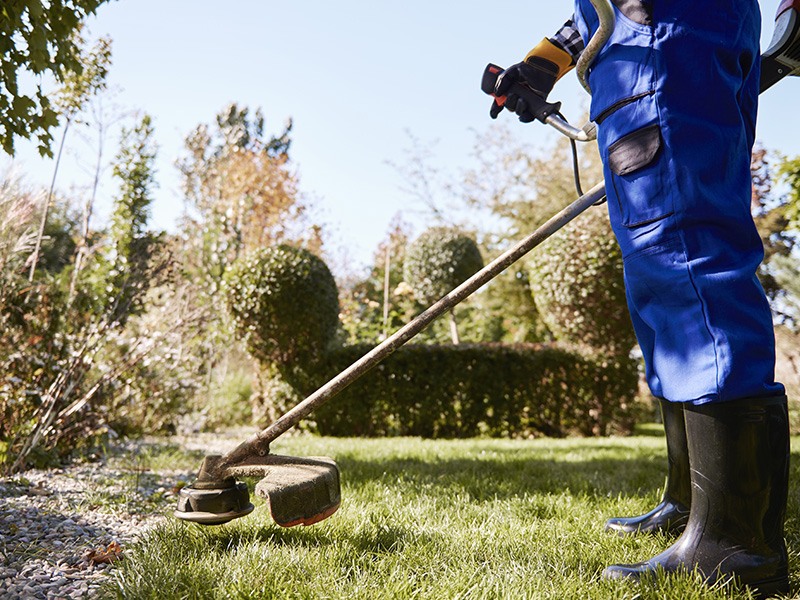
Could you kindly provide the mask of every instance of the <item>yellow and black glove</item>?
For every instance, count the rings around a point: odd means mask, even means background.
[[[490,110],[490,116],[495,119],[504,108],[516,113],[522,122],[530,122],[535,118],[530,111],[526,101],[513,93],[505,95],[514,83],[519,83],[527,87],[545,99],[559,79],[575,66],[570,54],[546,38],[528,53],[523,61],[508,68],[499,75],[495,87],[495,96],[499,98],[505,96],[505,102],[501,105],[495,99]]]

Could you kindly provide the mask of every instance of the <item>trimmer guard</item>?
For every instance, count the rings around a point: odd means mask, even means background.
[[[266,500],[275,523],[284,527],[291,527],[297,525],[311,525],[331,516],[339,507],[341,500],[340,479],[338,466],[332,459],[325,457],[311,457],[271,468],[269,473],[256,484],[255,490],[258,495]]]

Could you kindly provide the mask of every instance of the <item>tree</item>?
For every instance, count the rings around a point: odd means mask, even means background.
[[[353,274],[340,281],[341,324],[346,337],[345,342],[352,344],[362,342],[377,343],[404,325],[407,321],[424,308],[403,279],[403,265],[411,231],[410,225],[397,214],[390,223],[386,237],[378,246],[373,256],[373,265],[366,274]]]
[[[776,300],[786,292],[776,277],[776,267],[780,261],[775,259],[790,257],[794,243],[794,235],[790,232],[791,224],[789,216],[791,208],[789,196],[777,197],[773,192],[773,175],[767,150],[757,145],[753,152],[751,160],[751,177],[752,181],[751,210],[764,247],[765,256],[758,270],[758,276],[774,309],[778,309]]]
[[[29,281],[33,281],[39,257],[39,252],[46,227],[57,175],[66,137],[70,126],[90,98],[106,87],[106,79],[111,58],[111,43],[109,38],[101,38],[93,49],[87,52],[83,50],[84,40],[76,33],[80,46],[77,50],[77,56],[81,69],[76,71],[68,71],[63,78],[63,85],[56,95],[56,103],[60,114],[65,120],[60,144],[53,171],[52,179],[41,216],[40,225],[29,273]],[[76,275],[80,270],[88,234],[88,216],[84,218],[85,226],[76,261]]]
[[[462,202],[454,186],[449,183],[444,175],[434,165],[435,155],[432,149],[436,142],[425,143],[406,130],[411,146],[405,150],[406,160],[401,164],[390,163],[403,180],[402,191],[412,198],[413,203],[420,207],[430,217],[430,221],[437,226],[455,227],[465,229],[464,223],[459,220],[462,213],[459,209]]]
[[[277,245],[252,251],[239,258],[226,273],[222,287],[224,299],[240,337],[247,345],[250,355],[254,358],[251,403],[253,418],[259,423],[266,417],[271,421],[291,403],[298,401],[287,382],[303,380],[307,369],[322,356],[334,339],[339,323],[339,303],[336,282],[324,261],[307,250],[287,245]]]
[[[10,295],[5,307],[0,348],[13,348],[13,353],[2,356],[3,380],[21,383],[2,391],[12,400],[3,409],[15,412],[10,425],[17,425],[9,444],[16,456],[10,470],[20,469],[37,447],[52,448],[62,440],[67,444],[91,435],[105,419],[113,419],[116,398],[132,395],[130,390],[150,386],[134,403],[142,412],[157,412],[152,397],[161,398],[141,367],[155,345],[155,340],[126,328],[130,318],[141,313],[146,293],[150,287],[162,284],[170,266],[168,256],[155,256],[160,240],[145,229],[154,181],[153,164],[156,152],[150,118],[145,115],[135,127],[124,130],[114,172],[122,186],[115,202],[111,226],[102,249],[80,278],[75,298],[66,302],[68,279],[42,269],[35,285],[25,285],[29,292]]]
[[[785,216],[794,230],[800,231],[800,156],[795,156],[794,158],[782,157],[779,163],[777,173],[778,179],[788,185],[789,189],[785,202],[786,203]]]
[[[436,227],[427,229],[411,246],[406,253],[404,268],[405,279],[418,295],[430,304],[437,301],[466,280],[483,267],[483,262],[480,251],[474,240],[451,228]],[[450,310],[450,323],[451,337],[454,344],[460,343],[455,313]]]
[[[577,197],[569,141],[561,137],[551,146],[542,151],[517,141],[506,128],[500,128],[478,136],[475,146],[476,167],[467,171],[464,177],[463,196],[470,205],[482,211],[487,211],[502,221],[503,227],[494,229],[491,246],[508,245],[531,233],[553,215]],[[593,184],[602,180],[602,167],[596,144],[591,143],[580,146],[579,161],[582,179]]]
[[[81,228],[69,296],[74,296],[76,282],[87,258],[90,230],[90,223],[100,179],[103,158],[104,136],[106,129],[106,116],[102,109],[98,109],[99,100],[107,89],[106,79],[111,62],[111,38],[100,38],[92,50],[82,53],[81,61],[84,67],[82,73],[68,77],[58,97],[58,102],[66,121],[63,129],[61,142],[54,169],[51,191],[54,184],[66,134],[72,122],[93,123],[98,129],[97,146],[97,154],[91,191],[83,204]],[[93,117],[87,121],[80,118],[80,113],[85,112],[87,103],[92,110]]]
[[[544,244],[535,250],[528,258],[533,293],[536,305],[546,324],[557,340],[601,350],[608,353],[626,357],[637,343],[627,306],[623,274],[622,254],[611,229],[605,207],[593,207],[557,232]]]
[[[794,322],[799,317],[797,308],[800,298],[797,294],[797,286],[793,283],[797,280],[798,260],[794,250],[800,228],[800,158],[778,157],[777,169],[773,169],[768,150],[758,145],[754,150],[751,162],[752,192],[751,209],[764,247],[765,257],[758,270],[758,276],[770,301],[775,316],[788,322]],[[776,193],[776,183],[788,184],[786,193]]]
[[[224,375],[232,358],[246,355],[243,344],[233,335],[229,316],[220,301],[223,278],[227,269],[240,257],[255,249],[285,243],[318,252],[321,247],[321,229],[309,221],[306,205],[298,187],[298,178],[289,156],[291,121],[276,135],[268,135],[265,130],[265,122],[260,110],[253,111],[234,103],[225,107],[210,124],[200,124],[185,138],[185,155],[179,160],[186,210],[180,231],[179,259],[192,296],[190,302],[200,314],[194,321],[194,350],[203,360],[207,396]]]
[[[58,113],[42,89],[42,76],[49,74],[62,84],[72,74],[81,74],[83,67],[79,59],[78,40],[77,34],[85,18],[95,13],[98,7],[108,0],[70,0],[66,2],[52,2],[44,0],[4,0],[0,16],[0,53],[3,57],[3,67],[0,71],[0,143],[7,154],[14,155],[14,138],[38,138],[40,155],[52,156],[50,130],[58,124]],[[23,90],[18,77],[21,71],[28,71],[37,77],[36,90],[32,93]]]
[[[484,224],[480,237],[487,261],[494,258],[514,243],[535,231],[539,226],[577,197],[569,143],[562,137],[552,146],[541,150],[519,142],[506,127],[494,127],[485,133],[477,136],[474,153],[478,164],[464,174],[461,194],[470,208],[478,211]],[[485,317],[500,323],[497,334],[503,342],[537,342],[552,339],[552,333],[540,313],[541,304],[533,299],[546,292],[537,288],[538,281],[529,261],[519,261],[496,278],[479,296]],[[602,166],[595,144],[580,145],[579,160],[582,181],[593,183],[602,180]],[[534,249],[532,255],[542,253],[544,246]]]
[[[288,241],[316,249],[320,246],[319,229],[304,222],[305,207],[299,195],[296,176],[289,160],[291,121],[278,136],[265,137],[263,117],[259,109],[251,116],[250,110],[233,103],[217,115],[214,128],[201,124],[185,140],[187,154],[178,162],[183,178],[183,188],[188,207],[184,228],[188,244],[188,256],[210,294],[216,294],[226,268],[246,251]]]
[[[307,250],[286,245],[278,245],[256,250],[241,257],[226,274],[223,289],[227,306],[234,318],[238,332],[245,339],[253,356],[265,363],[275,363],[288,370],[300,366],[317,357],[333,339],[338,325],[339,306],[337,286],[331,273],[324,261]]]
[[[782,292],[777,301],[773,299],[773,310],[791,323],[796,324],[800,318],[800,266],[796,257],[785,255],[777,255],[770,262],[769,267],[775,282]]]
[[[148,270],[149,263],[157,244],[155,237],[146,231],[153,191],[156,186],[154,166],[157,150],[153,137],[154,131],[150,115],[144,115],[132,129],[124,128],[121,135],[121,146],[113,171],[114,175],[120,182],[120,192],[114,203],[110,229],[106,243],[105,252],[99,255],[92,274],[96,281],[102,282],[102,289],[96,289],[96,299],[102,307],[123,325],[129,316],[139,311],[149,283],[144,275]]]

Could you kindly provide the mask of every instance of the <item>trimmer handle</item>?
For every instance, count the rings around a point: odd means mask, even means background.
[[[584,142],[596,139],[596,129],[593,123],[589,122],[581,130],[568,123],[559,113],[561,106],[560,102],[550,103],[529,88],[515,81],[509,89],[508,94],[512,93],[524,99],[527,104],[532,115],[538,120],[553,127],[571,139]],[[497,97],[494,92],[497,79],[504,69],[490,62],[484,70],[481,85],[482,92],[494,97],[498,105],[503,106],[506,100],[506,96]]]
[[[494,97],[499,106],[504,106],[508,94],[513,94],[524,99],[531,113],[538,120],[543,123],[547,123],[547,117],[560,111],[561,106],[561,102],[549,103],[541,96],[528,87],[518,82],[514,82],[509,89],[506,95],[497,97],[495,94],[495,87],[499,76],[505,69],[496,65],[489,63],[485,69],[483,75],[481,85],[482,91],[489,95]]]

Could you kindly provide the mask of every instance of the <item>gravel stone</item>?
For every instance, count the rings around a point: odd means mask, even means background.
[[[139,473],[106,463],[77,463],[64,468],[45,470],[31,469],[11,477],[0,478],[0,599],[5,600],[83,600],[97,597],[102,584],[114,570],[114,565],[92,562],[92,552],[101,553],[113,543],[119,544],[123,553],[148,529],[170,517],[174,505],[176,484],[195,479],[195,472],[153,472]],[[130,454],[137,442],[121,442]],[[151,501],[157,491],[162,500]]]

